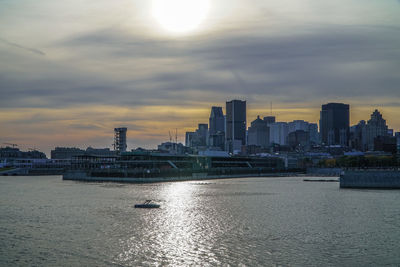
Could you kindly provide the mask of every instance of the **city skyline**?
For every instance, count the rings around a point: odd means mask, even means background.
[[[222,106],[225,114],[224,102],[233,99],[242,99],[248,102],[247,127],[257,115],[270,116],[270,103],[273,102],[273,115],[280,121],[304,120],[318,124],[321,104],[332,102],[350,103],[350,126],[367,119],[376,108],[381,112],[391,128],[400,132],[399,75],[400,64],[399,1],[362,1],[357,0],[322,3],[318,1],[254,1],[252,5],[240,0],[214,2],[204,10],[206,18],[194,29],[174,29],[169,18],[159,14],[155,17],[153,4],[158,1],[71,1],[62,4],[47,0],[38,2],[25,1],[3,1],[0,5],[0,122],[0,143],[17,143],[23,150],[34,147],[47,153],[56,146],[99,147],[111,147],[113,143],[113,128],[128,127],[128,148],[139,147],[151,148],[168,139],[168,131],[178,128],[179,141],[184,142],[184,132],[194,130],[198,123],[208,123],[210,106]]]
[[[67,147],[83,149],[87,148],[92,149],[92,147],[98,148],[102,149],[103,148],[113,149],[119,151],[121,149],[115,149],[116,143],[116,133],[119,129],[125,131],[124,138],[126,152],[138,148],[153,149],[157,147],[160,143],[167,142],[167,138],[163,139],[158,143],[153,146],[149,144],[142,146],[137,146],[129,147],[129,135],[125,132],[130,129],[124,127],[122,128],[115,128],[113,132],[113,136],[108,138],[112,138],[113,142],[110,146],[94,146],[90,144],[79,145],[73,144],[69,146],[65,146],[61,144],[56,144],[51,147],[49,151],[39,149],[36,147],[34,147],[35,150],[44,151],[48,155],[50,155],[50,150],[53,151],[57,147]],[[265,115],[265,113],[261,114],[264,118],[264,120],[273,118],[277,125],[281,123],[289,124],[297,122],[316,125],[317,129],[316,130],[318,134],[321,135],[321,127],[321,123],[322,115],[321,111],[327,106],[334,105],[341,105],[348,106],[349,112],[351,114],[352,107],[350,105],[342,103],[330,102],[331,103],[322,104],[320,108],[319,118],[316,122],[312,122],[308,121],[303,118],[300,118],[292,120],[279,120],[273,113],[271,117],[271,109],[269,114]],[[187,143],[188,133],[195,133],[200,130],[198,130],[181,133],[178,136],[178,127],[173,134],[176,138],[177,143],[183,144]],[[245,143],[247,144],[247,133],[250,129],[252,124],[255,121],[260,120],[260,114],[253,118],[249,118],[248,110],[245,106],[244,110],[246,114],[246,139]],[[349,123],[349,128],[358,126],[361,123],[365,123],[365,121],[369,120],[369,116],[374,117],[377,112],[381,117],[383,117],[377,109],[375,109],[369,114],[368,118],[362,119],[355,123]],[[210,106],[208,111],[211,111],[211,115],[212,117],[215,111],[219,112],[218,110],[222,111],[222,115],[226,118],[226,107],[220,106]],[[207,127],[206,132],[202,134],[206,138],[210,133],[208,128],[210,123],[205,123],[202,121],[199,122],[195,122],[198,127]],[[25,149],[24,145],[9,143],[4,142],[2,147],[10,146],[14,147],[14,145],[19,148],[23,150]],[[393,134],[399,132],[392,128],[390,124],[387,124],[386,129],[391,129]],[[233,100],[225,102],[226,104],[231,103],[237,101],[241,102],[241,100]],[[169,129],[168,134],[170,139],[172,138],[171,132]],[[169,141],[175,142],[175,137]],[[32,150],[34,149],[30,148],[24,150]],[[246,100],[243,101],[246,107]],[[320,136],[320,140],[324,138]],[[209,147],[209,144],[205,145]],[[386,123],[386,120],[383,121]],[[206,139],[203,140],[206,142]]]

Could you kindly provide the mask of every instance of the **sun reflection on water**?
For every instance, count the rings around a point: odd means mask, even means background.
[[[128,263],[134,265],[152,258],[156,263],[173,265],[192,264],[198,265],[204,263],[204,258],[207,258],[217,264],[218,262],[209,247],[213,245],[210,237],[204,236],[209,226],[207,222],[207,215],[197,194],[198,187],[189,182],[183,182],[181,183],[173,183],[162,185],[158,196],[162,201],[161,208],[156,210],[135,210],[135,216],[139,216],[139,221],[144,229],[138,232],[133,232],[131,237],[122,238],[120,242],[124,250],[118,257],[118,261]],[[138,258],[137,255],[147,255],[147,258]]]

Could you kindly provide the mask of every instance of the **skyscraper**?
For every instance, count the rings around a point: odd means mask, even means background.
[[[289,133],[294,132],[298,130],[302,130],[308,132],[309,130],[309,123],[303,120],[295,120],[293,121],[288,123],[289,130]]]
[[[270,132],[270,143],[272,144],[287,145],[288,127],[288,123],[284,122],[274,122],[276,123],[269,124]]]
[[[212,107],[210,116],[209,121],[209,134],[212,135],[217,133],[218,132],[224,132],[225,130],[225,119],[223,113],[222,107],[214,107],[216,106]]]
[[[118,152],[125,152],[127,148],[127,141],[126,136],[127,132],[127,128],[123,127],[124,128],[115,128],[114,131],[114,150]]]
[[[327,103],[329,104],[322,105],[322,109],[320,115],[320,127],[322,143],[326,145],[335,145],[348,146],[349,134],[349,125],[350,121],[349,108],[349,104],[337,103]]]
[[[185,146],[188,147],[193,147],[194,145],[194,141],[196,133],[194,132],[186,132],[185,137]]]
[[[265,121],[260,119],[258,115],[257,119],[252,122],[251,123],[251,127],[249,127],[248,132],[248,145],[254,145],[263,147],[267,147],[269,144],[269,130],[268,123]]]
[[[186,132],[185,139],[185,146],[197,149],[201,148],[205,148],[207,144],[208,134],[208,124],[204,124],[200,123],[199,125],[198,123],[198,129],[195,130],[195,132]]]
[[[197,146],[204,146],[204,148],[207,144],[208,130],[208,124],[198,124],[198,129],[196,131],[197,136],[198,140],[198,142]]]
[[[309,134],[310,144],[312,145],[316,145],[320,143],[319,138],[318,127],[317,123],[309,123],[308,128],[310,129],[308,130]]]
[[[371,115],[370,121],[369,119],[366,126],[366,140],[368,148],[368,150],[374,150],[374,139],[379,136],[383,137],[385,136],[389,136],[388,131],[388,126],[386,125],[386,121],[382,116],[380,112],[376,109]]]
[[[270,124],[275,123],[276,119],[275,116],[265,116],[263,120],[268,124]]]
[[[298,150],[308,150],[310,145],[310,141],[309,137],[310,137],[309,133],[303,130],[298,130],[291,132],[288,134],[287,141],[288,145],[293,149]]]
[[[224,150],[225,148],[225,116],[224,118],[222,107],[212,107],[210,116],[209,121],[209,129],[208,146],[215,150],[216,149]]]
[[[366,123],[363,119],[357,124],[355,125],[350,128],[350,143],[352,148],[360,151],[364,151],[368,150],[367,141],[366,127]]]
[[[226,103],[226,147],[229,152],[233,152],[236,150],[240,150],[241,145],[246,145],[246,101],[237,100],[233,100]]]
[[[295,131],[301,130],[305,132],[307,132],[310,144],[315,145],[319,143],[318,129],[318,125],[315,123],[310,123],[306,121],[302,120],[295,120],[293,121],[288,123],[288,133],[297,132]]]

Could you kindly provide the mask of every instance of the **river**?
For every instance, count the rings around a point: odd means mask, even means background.
[[[400,190],[361,190],[339,189],[339,184],[334,182],[305,182],[299,177],[275,178],[249,178],[145,184],[91,183],[63,181],[60,176],[22,177],[2,176],[0,180],[0,266],[153,266],[158,265],[181,266],[193,265],[202,266],[365,266],[400,266]],[[150,198],[161,204],[161,209],[135,209],[133,204],[142,202]]]

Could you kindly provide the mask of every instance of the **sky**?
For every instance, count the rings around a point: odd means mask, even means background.
[[[375,109],[381,111],[390,128],[400,132],[400,0],[343,0],[331,1],[309,0],[211,0],[203,20],[192,30],[185,32],[170,31],[154,13],[154,5],[163,0],[73,0],[65,1],[43,0],[0,0],[0,146],[10,143],[18,144],[21,149],[36,148],[48,154],[55,146],[96,147],[112,147],[114,127],[128,127],[128,150],[139,147],[152,148],[169,138],[168,131],[178,131],[178,140],[184,143],[184,133],[195,129],[198,123],[207,123],[212,105],[225,107],[225,102],[234,99],[247,100],[247,119],[249,124],[257,115],[266,116],[271,114],[270,105],[278,121],[305,120],[318,123],[321,105],[330,102],[342,102],[350,104],[351,123],[355,124],[362,119],[367,120]]]

